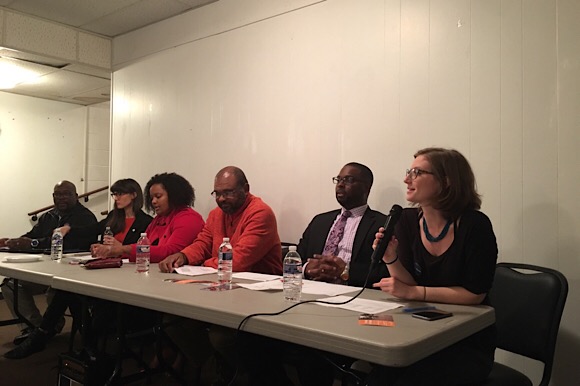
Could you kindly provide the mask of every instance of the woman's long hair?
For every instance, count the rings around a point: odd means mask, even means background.
[[[112,194],[135,194],[135,197],[132,201],[131,205],[135,216],[142,209],[144,201],[142,190],[140,185],[134,180],[130,178],[126,179],[122,179],[117,181],[111,186],[110,190]],[[106,226],[109,226],[114,234],[122,232],[125,228],[125,210],[117,208],[116,202],[112,212],[112,216]]]

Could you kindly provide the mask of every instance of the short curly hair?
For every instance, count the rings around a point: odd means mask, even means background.
[[[183,177],[175,173],[161,173],[153,176],[147,183],[144,190],[145,202],[146,210],[153,211],[152,200],[150,193],[150,187],[156,184],[161,184],[166,191],[167,191],[170,209],[175,209],[189,206],[193,207],[195,200],[195,191],[191,184]]]

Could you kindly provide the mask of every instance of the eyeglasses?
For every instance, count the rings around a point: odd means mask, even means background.
[[[113,192],[110,194],[112,198],[119,197],[130,193],[124,192]]]
[[[334,184],[345,183],[343,184],[348,185],[353,184],[353,183],[358,181],[359,180],[352,176],[347,176],[343,177],[337,176],[338,177],[333,177],[332,180]]]
[[[423,174],[428,174],[433,175],[434,173],[430,171],[428,171],[421,169],[417,168],[413,168],[411,169],[407,169],[406,172],[406,177],[410,177],[413,180],[417,178],[419,176]]]
[[[233,198],[238,190],[239,189],[228,189],[230,190],[216,191],[215,190],[210,193],[216,199],[220,197],[229,198]]]

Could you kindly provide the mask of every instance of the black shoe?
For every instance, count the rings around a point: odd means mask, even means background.
[[[48,340],[48,335],[44,332],[37,328],[29,335],[27,339],[22,342],[19,346],[12,350],[4,354],[4,357],[8,359],[20,359],[25,358],[37,352],[43,351],[45,347]]]
[[[13,344],[15,345],[19,345],[28,338],[28,337],[32,332],[35,329],[31,327],[26,327],[25,329],[21,330],[21,331],[20,335],[16,336],[13,340]]]

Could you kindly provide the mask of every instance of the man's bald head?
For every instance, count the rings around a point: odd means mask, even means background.
[[[228,166],[221,169],[216,175],[214,182],[214,195],[218,206],[227,214],[232,214],[239,210],[244,204],[249,192],[249,185],[246,177],[244,173],[240,168],[233,166]]]
[[[75,184],[67,180],[64,180],[60,181],[55,185],[54,190],[58,189],[56,188],[59,187],[64,187],[67,189],[71,191],[75,194],[77,193]]]
[[[61,212],[66,212],[70,210],[77,204],[78,200],[78,195],[76,190],[76,186],[72,182],[65,180],[59,182],[54,186],[53,195],[53,201],[56,208]]]
[[[236,182],[237,186],[243,187],[244,185],[248,183],[247,179],[244,173],[240,168],[233,166],[226,166],[219,171],[216,175],[215,179],[218,180],[218,178],[234,178]]]

